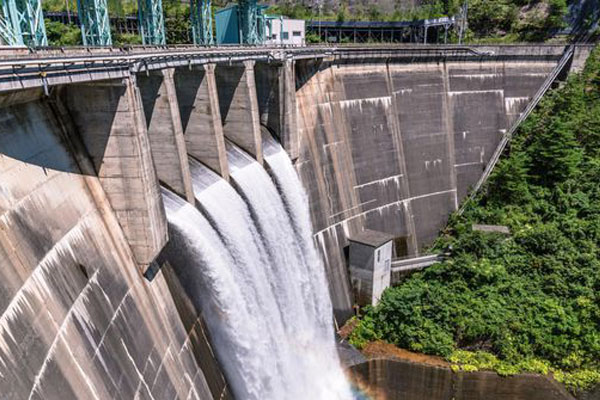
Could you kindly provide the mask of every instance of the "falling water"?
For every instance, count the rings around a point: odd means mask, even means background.
[[[331,335],[332,305],[323,263],[316,249],[312,235],[313,231],[308,204],[308,199],[297,174],[288,155],[282,147],[267,134],[265,134],[264,149],[264,157],[278,187],[293,223],[297,239],[301,247],[309,271],[308,273],[315,288],[315,300],[317,304],[317,316],[320,320],[325,333]]]
[[[200,211],[167,191],[164,195],[170,227],[171,242],[168,255],[193,302],[201,309],[210,331],[215,349],[236,399],[315,399],[332,400],[353,398],[341,368],[334,343],[332,310],[322,264],[313,243],[309,217],[302,188],[288,158],[285,165],[284,153],[267,159],[275,175],[276,185],[264,169],[240,150],[230,146],[228,153],[231,169],[231,185],[194,160],[190,160],[195,195]]]

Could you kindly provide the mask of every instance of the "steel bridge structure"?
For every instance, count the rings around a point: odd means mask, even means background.
[[[324,42],[345,43],[362,43],[374,40],[384,42],[410,42],[414,43],[447,42],[448,30],[457,23],[457,18],[444,18],[405,22],[344,22],[308,21],[306,31],[318,34]],[[11,46],[44,47],[48,45],[42,8],[42,0],[0,0],[2,11],[0,18],[0,39],[5,44]],[[111,27],[107,0],[77,0],[78,8],[78,15],[72,17],[81,27],[83,45],[88,46],[112,46]],[[165,19],[162,0],[138,0],[137,29],[133,29],[132,33],[140,33],[144,45],[166,45]],[[237,0],[240,44],[251,45],[263,44],[266,38],[267,25],[266,6],[257,5],[257,0]],[[211,46],[215,44],[211,0],[189,0],[190,14],[191,39],[195,45]],[[136,22],[134,18],[124,18],[127,24]],[[61,16],[56,13],[47,16],[55,20]],[[433,29],[433,35],[427,34]],[[67,20],[71,21],[70,13]]]
[[[432,43],[448,43],[448,31],[457,24],[458,18],[454,17],[441,17],[443,18],[409,21],[386,22],[376,21],[348,21],[344,22],[332,21],[307,21],[306,32],[318,35],[323,42],[342,43],[368,43],[372,41],[396,43],[421,43],[425,44]]]
[[[10,46],[18,46],[41,47],[48,45],[41,0],[2,0],[2,14],[0,17],[0,36],[5,43]]]
[[[211,0],[190,0],[190,12],[192,32],[192,36],[194,44],[203,45],[214,45],[214,39],[211,6]]]
[[[258,28],[258,8],[256,0],[238,0],[239,7],[240,19],[240,28],[242,35],[242,43],[252,45],[260,43],[259,41]]]
[[[48,43],[41,0],[0,0],[2,8],[0,18],[0,43],[10,46],[45,47]],[[107,0],[77,0],[78,14],[73,18],[81,28],[83,46],[112,46],[111,27]],[[162,0],[138,0],[138,25],[143,44],[148,45],[166,45],[165,19]],[[214,39],[211,6],[211,0],[190,0],[190,17],[192,36],[194,44],[203,45],[214,45]],[[256,19],[259,13],[256,1],[241,0],[247,13],[247,17],[244,21],[246,27],[257,27]],[[249,43],[255,44],[259,43],[260,35],[249,35]],[[49,17],[60,18],[60,13],[53,13]],[[70,14],[67,21],[71,21]]]
[[[107,4],[106,0],[78,0],[78,11],[83,43],[86,46],[112,46],[112,41],[110,27],[110,23]]]
[[[140,28],[143,44],[148,45],[166,45],[166,40],[165,27],[162,0],[138,0],[138,12],[140,24]]]

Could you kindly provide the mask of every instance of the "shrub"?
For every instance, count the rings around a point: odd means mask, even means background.
[[[518,132],[507,155],[493,174],[486,191],[468,206],[462,216],[453,215],[435,246],[435,251],[453,250],[450,259],[413,275],[398,286],[387,290],[377,306],[368,310],[351,337],[352,342],[361,346],[372,340],[384,340],[408,349],[445,357],[454,365],[453,370],[471,371],[489,368],[504,376],[522,372],[551,373],[572,390],[579,390],[600,382],[600,205],[600,153],[597,148],[600,104],[600,48],[595,48],[582,75],[570,78],[565,86],[550,94]],[[511,227],[512,236],[473,232],[472,223],[504,224]]]

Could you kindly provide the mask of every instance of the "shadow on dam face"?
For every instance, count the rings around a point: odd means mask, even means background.
[[[150,129],[150,126],[156,105],[157,102],[162,95],[160,92],[161,87],[163,83],[163,75],[153,74],[143,75],[143,74],[137,77],[137,81],[142,101],[146,123],[146,127]],[[183,122],[183,115],[182,117],[182,124]]]
[[[57,120],[52,100],[40,98],[36,100],[4,107],[0,109],[3,133],[0,137],[0,154],[30,165],[38,166],[45,169],[76,174],[84,174],[77,166],[69,155],[71,149],[65,138],[65,133]],[[109,140],[111,129],[116,113],[116,107],[106,113],[106,117],[98,119],[98,121],[88,120],[89,124],[94,124],[96,133],[93,142],[97,162],[95,166],[97,171],[99,167]],[[59,147],[63,151],[56,151]]]
[[[226,124],[230,109],[232,108],[236,94],[247,68],[242,65],[238,65],[228,66],[219,64],[215,70],[215,74],[221,115],[223,125]]]
[[[200,106],[195,104],[197,94],[206,77],[206,73],[201,69],[194,69],[193,71],[177,70],[175,74],[175,82],[177,93],[177,98],[179,105],[183,130],[186,131],[194,108]]]

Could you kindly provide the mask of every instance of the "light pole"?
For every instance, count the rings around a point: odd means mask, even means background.
[[[468,14],[468,4],[466,0],[465,1],[461,10],[461,19],[459,29],[459,44],[462,44],[463,40],[463,35],[465,35],[465,33],[467,26],[468,20],[467,22]]]
[[[66,9],[67,13],[68,23],[71,24],[71,19],[70,4],[70,0],[65,0]]]
[[[319,0],[318,3],[318,14],[319,32],[319,40],[322,40],[321,31],[321,22],[322,4],[322,0]]]

